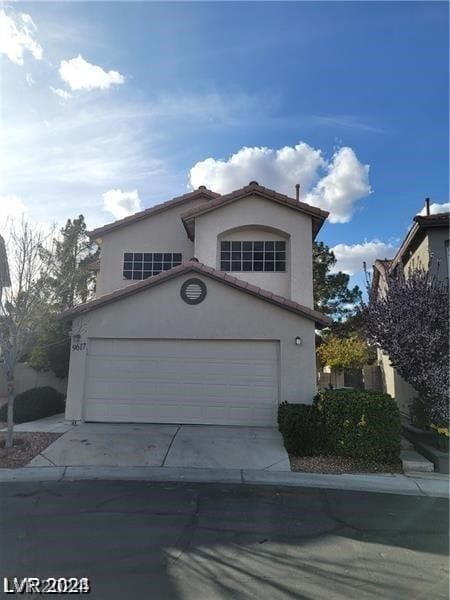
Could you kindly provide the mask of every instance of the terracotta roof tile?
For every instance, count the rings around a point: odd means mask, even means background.
[[[202,264],[201,270],[208,273],[211,273],[215,271],[213,268],[204,264]]]
[[[286,299],[285,298],[275,294],[273,294],[272,297],[272,299],[280,303],[281,304],[285,304]]]
[[[250,292],[257,294],[261,294],[262,295],[263,290],[259,287],[255,285],[249,283],[246,289]]]
[[[449,212],[441,212],[443,213],[438,213],[430,215],[416,215],[413,220],[418,223],[422,228],[441,226],[448,226],[449,222]]]
[[[88,234],[92,239],[106,233],[142,220],[159,213],[197,198],[205,197],[210,200],[217,198],[219,194],[207,189],[202,186],[201,188],[166,201],[141,211],[88,232]]]
[[[196,207],[184,212],[181,216],[183,223],[190,238],[193,239],[195,226],[195,218],[202,215],[219,208],[239,199],[246,197],[252,194],[256,194],[262,197],[269,199],[293,209],[311,216],[313,220],[313,232],[315,236],[329,214],[328,212],[302,202],[299,202],[295,199],[255,183],[243,187],[228,194],[222,195],[203,206]]]
[[[417,215],[413,218],[414,223],[402,243],[391,263],[390,267],[391,269],[401,262],[404,262],[409,255],[409,252],[416,248],[421,241],[427,234],[427,229],[434,228],[449,227],[449,212],[445,212],[432,215]]]
[[[277,295],[229,275],[197,262],[189,261],[157,275],[102,296],[96,299],[77,306],[61,314],[60,318],[69,320],[108,304],[128,297],[143,290],[149,289],[178,276],[192,272],[206,276],[241,290],[277,306],[314,321],[318,327],[328,326],[331,322],[329,318],[321,313],[296,302]]]
[[[273,292],[272,292],[268,290],[260,289],[259,292],[260,295],[267,298],[271,298],[274,296]]]

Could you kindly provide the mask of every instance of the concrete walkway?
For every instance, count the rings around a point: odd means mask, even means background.
[[[28,466],[37,467],[54,466],[58,467],[75,466],[211,468],[226,469],[245,469],[290,471],[290,464],[281,435],[275,428],[192,425],[84,423],[74,426],[64,420],[62,414],[37,421],[18,425],[14,430],[25,432],[53,432],[64,434],[30,462]]]
[[[16,426],[15,431],[61,432],[65,434],[31,461],[27,467],[16,469],[0,469],[0,482],[27,481],[35,482],[91,480],[120,481],[175,481],[272,485],[347,490],[449,498],[449,476],[436,473],[378,474],[347,474],[337,475],[291,472],[280,434],[275,429],[238,427],[119,424],[95,424],[89,423],[73,426],[65,421],[61,415]]]

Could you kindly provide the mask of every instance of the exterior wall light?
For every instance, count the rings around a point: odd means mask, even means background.
[[[302,340],[300,336],[297,336],[295,339],[295,343],[297,346],[301,346],[302,344]]]

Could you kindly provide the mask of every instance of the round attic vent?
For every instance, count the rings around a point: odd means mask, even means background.
[[[187,303],[193,305],[201,303],[205,298],[207,293],[207,289],[205,284],[202,280],[195,278],[191,278],[193,279],[186,280],[181,287],[180,294],[182,299]]]

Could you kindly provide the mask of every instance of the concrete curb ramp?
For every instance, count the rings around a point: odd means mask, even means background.
[[[0,469],[0,483],[11,482],[32,482],[102,480],[142,481],[201,482],[253,485],[264,485],[306,487],[410,495],[438,497],[449,497],[449,476],[423,473],[404,475],[391,474],[369,475],[356,475],[350,474],[332,475],[240,469],[219,469],[164,467],[122,467],[73,466],[69,467],[26,467],[18,469]]]

